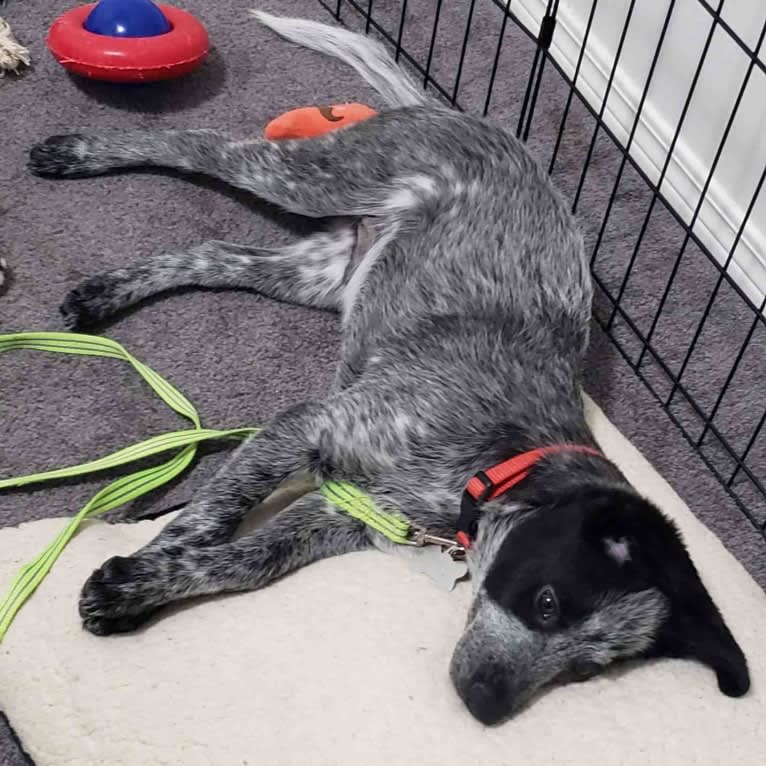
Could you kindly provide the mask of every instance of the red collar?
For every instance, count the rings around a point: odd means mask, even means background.
[[[498,464],[485,471],[480,471],[469,480],[464,491],[457,526],[458,531],[456,536],[457,542],[465,548],[469,548],[475,535],[480,507],[484,502],[494,499],[508,491],[527,477],[532,469],[543,457],[563,451],[577,452],[599,457],[604,457],[600,451],[584,445],[560,444],[530,450]]]

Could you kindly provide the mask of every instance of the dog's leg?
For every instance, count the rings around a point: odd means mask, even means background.
[[[114,169],[147,166],[163,167],[206,174],[248,191],[289,211],[311,217],[385,215],[412,208],[436,191],[436,181],[432,174],[424,174],[423,148],[403,140],[402,132],[413,125],[396,113],[385,113],[353,126],[314,139],[273,142],[262,140],[234,141],[216,131],[160,131],[95,133],[54,136],[32,148],[30,155],[30,169],[40,175],[70,177],[97,175]]]
[[[167,547],[175,550],[180,546],[214,546],[230,541],[248,511],[263,501],[277,489],[295,477],[307,475],[318,483],[332,471],[336,453],[333,442],[335,421],[351,417],[342,394],[324,403],[305,403],[294,407],[279,415],[268,425],[238,447],[212,480],[199,491],[181,513],[162,530],[141,552],[161,550]]]
[[[323,309],[339,310],[345,272],[355,245],[355,227],[346,224],[308,237],[294,244],[275,250],[250,247],[215,241],[208,242],[184,252],[160,255],[128,267],[118,269],[89,278],[67,296],[60,309],[67,325],[70,329],[87,327],[150,296],[180,287],[229,288],[248,288],[275,299]]]
[[[370,542],[363,524],[334,510],[320,494],[314,493],[301,499],[253,533],[234,541],[206,548],[177,545],[128,557],[113,557],[94,573],[85,584],[80,599],[80,612],[85,629],[99,635],[133,630],[144,622],[161,606],[185,598],[209,594],[257,589],[288,573],[317,560],[369,547]]]

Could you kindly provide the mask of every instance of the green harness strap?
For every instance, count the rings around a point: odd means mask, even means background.
[[[0,480],[0,490],[41,482],[73,477],[117,467],[163,452],[181,448],[172,458],[158,465],[121,477],[102,489],[70,520],[51,544],[34,559],[19,570],[0,602],[0,642],[4,636],[17,612],[48,573],[63,549],[85,519],[118,507],[168,482],[182,472],[193,460],[199,443],[211,439],[233,438],[240,439],[258,432],[258,427],[221,430],[203,428],[197,410],[187,398],[157,373],[134,357],[117,342],[103,337],[69,333],[42,332],[0,335],[0,352],[23,349],[68,354],[114,358],[128,362],[169,407],[192,422],[193,428],[164,433],[89,462],[55,470]],[[328,501],[398,544],[410,544],[413,528],[408,520],[377,508],[370,497],[346,482],[328,482],[321,487],[321,492]]]

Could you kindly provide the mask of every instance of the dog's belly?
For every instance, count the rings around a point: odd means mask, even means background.
[[[395,227],[382,225],[378,219],[366,218],[359,218],[355,225],[355,232],[356,240],[344,275],[343,310],[344,320],[349,316],[355,304],[357,296],[375,261],[395,233]]]
[[[365,256],[373,246],[377,238],[377,234],[372,219],[368,218],[361,218],[356,222],[355,229],[355,243],[346,272],[345,281],[348,282],[356,269],[361,263]]]

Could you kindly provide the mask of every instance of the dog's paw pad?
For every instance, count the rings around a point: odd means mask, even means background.
[[[83,628],[94,635],[100,636],[104,636],[135,631],[145,623],[153,614],[152,610],[145,613],[137,615],[127,615],[115,618],[97,617],[87,617],[83,618],[82,623]]]
[[[42,176],[66,176],[70,177],[88,173],[85,162],[87,154],[87,140],[83,134],[70,134],[52,136],[32,148],[30,152],[28,166],[34,174]]]
[[[98,569],[93,572],[84,585],[80,597],[79,608],[80,614],[83,619],[95,617],[112,617],[121,616],[129,610],[129,602],[133,599],[134,595],[132,586],[139,578],[137,571],[138,560],[117,556],[108,560]]]

